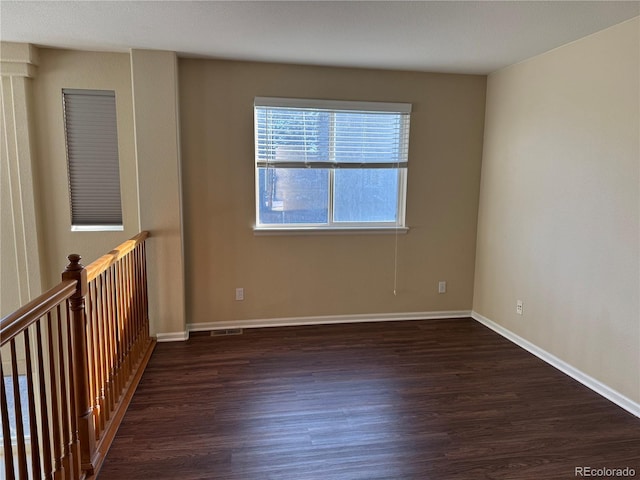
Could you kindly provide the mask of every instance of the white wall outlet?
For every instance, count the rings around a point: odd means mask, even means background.
[[[236,288],[235,293],[235,299],[236,301],[240,301],[244,300],[244,288],[240,287],[241,288]]]
[[[446,281],[440,281],[438,284],[438,293],[441,294],[446,293]]]
[[[523,304],[522,300],[517,300],[516,305],[516,313],[520,315],[523,315]]]

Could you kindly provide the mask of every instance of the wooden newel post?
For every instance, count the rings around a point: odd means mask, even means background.
[[[96,445],[93,406],[90,395],[88,354],[87,347],[87,322],[85,308],[85,298],[88,288],[86,268],[80,263],[81,255],[72,254],[68,256],[69,263],[62,275],[62,280],[77,280],[77,286],[76,293],[69,299],[70,313],[72,325],[72,335],[73,363],[76,399],[77,424],[80,449],[81,468],[91,476],[94,472],[94,468],[96,464]]]

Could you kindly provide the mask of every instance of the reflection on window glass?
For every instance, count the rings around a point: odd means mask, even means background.
[[[258,193],[260,201],[259,220],[261,224],[328,224],[329,173],[327,169],[270,168],[260,168]]]
[[[397,217],[398,197],[398,169],[346,169],[336,171],[334,182],[334,222],[395,222]]]

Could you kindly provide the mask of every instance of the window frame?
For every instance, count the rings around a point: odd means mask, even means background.
[[[406,233],[409,229],[406,225],[406,211],[408,168],[408,159],[411,104],[404,103],[346,101],[269,97],[254,97],[254,161],[255,215],[254,232],[259,235],[265,234],[354,233]],[[260,223],[260,169],[269,167],[260,166],[258,156],[258,109],[267,107],[284,108],[314,111],[323,110],[335,113],[351,112],[356,113],[390,113],[404,116],[399,134],[404,137],[405,146],[403,161],[393,162],[398,166],[376,168],[394,168],[397,173],[397,194],[396,221],[347,222],[334,220],[335,202],[335,181],[336,171],[346,167],[331,161],[319,162],[323,166],[313,166],[313,162],[309,162],[312,168],[323,169],[324,164],[333,164],[328,166],[327,223]],[[358,168],[349,164],[346,169],[366,170],[366,168]],[[331,133],[330,139],[336,137]],[[302,165],[304,162],[294,162]]]

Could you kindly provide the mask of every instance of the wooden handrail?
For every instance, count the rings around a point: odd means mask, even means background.
[[[11,382],[10,395],[5,380],[1,381],[0,408],[4,459],[0,459],[0,477],[39,478],[43,474],[45,478],[80,480],[91,479],[97,474],[155,344],[155,340],[149,336],[149,328],[145,239],[150,235],[145,231],[126,241],[85,268],[80,262],[80,255],[71,254],[60,283],[24,306],[0,320],[0,342],[2,358],[0,362],[0,376],[4,376],[8,365]],[[16,441],[11,440],[10,411],[15,425]],[[22,382],[26,382],[28,393],[25,401],[21,396]],[[22,424],[26,414],[29,421]]]
[[[19,334],[26,329],[43,316],[65,300],[71,297],[76,291],[76,286],[77,282],[74,280],[68,280],[62,282],[25,305],[16,311],[6,316],[0,320],[0,337],[1,341],[0,346],[4,346]]]
[[[139,234],[124,242],[106,254],[97,259],[86,267],[87,275],[87,281],[90,282],[96,278],[105,271],[112,265],[132,251],[135,247],[145,241],[149,235],[149,231],[142,231]]]

